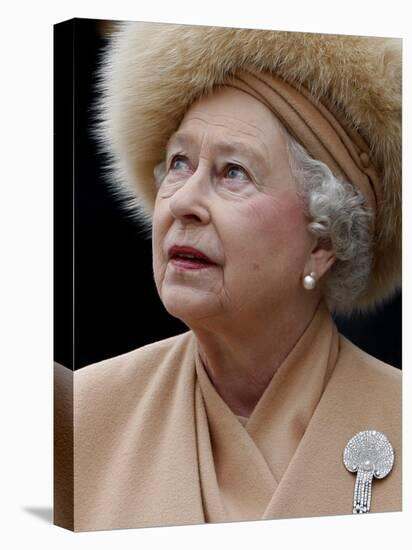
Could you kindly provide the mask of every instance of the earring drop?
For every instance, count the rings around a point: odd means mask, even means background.
[[[307,290],[311,290],[315,288],[316,286],[316,281],[315,274],[316,273],[312,272],[308,275],[306,275],[303,279],[303,287]]]

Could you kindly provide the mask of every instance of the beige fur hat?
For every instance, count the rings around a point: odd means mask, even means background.
[[[392,294],[401,281],[401,40],[395,39],[332,35],[148,23],[123,23],[115,32],[101,69],[98,136],[111,158],[116,191],[124,197],[136,215],[150,223],[155,197],[153,168],[164,159],[166,141],[178,126],[189,106],[197,99],[232,76],[244,71],[272,73],[296,87],[304,86],[315,99],[328,106],[349,131],[356,130],[367,144],[371,161],[378,173],[379,197],[376,209],[374,263],[367,291],[357,308],[370,308]]]

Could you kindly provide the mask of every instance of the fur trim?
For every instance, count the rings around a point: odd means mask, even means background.
[[[153,167],[163,159],[165,144],[180,122],[191,103],[240,70],[256,69],[275,73],[295,85],[303,84],[316,97],[327,104],[347,125],[356,128],[370,146],[372,159],[380,175],[382,200],[378,206],[373,270],[367,292],[357,305],[357,309],[366,309],[374,306],[390,295],[400,286],[401,272],[401,40],[395,39],[285,32],[147,23],[125,23],[115,34],[101,69],[101,98],[98,108],[100,119],[98,134],[104,148],[111,156],[118,191],[130,201],[131,208],[150,223],[155,197]]]

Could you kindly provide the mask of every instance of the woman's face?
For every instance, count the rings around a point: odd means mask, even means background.
[[[155,282],[162,301],[167,310],[193,328],[204,323],[265,318],[279,308],[285,307],[302,298],[302,277],[306,272],[313,243],[290,170],[284,138],[276,118],[263,104],[243,92],[229,88],[224,88],[192,105],[167,147],[166,174],[158,191],[153,218],[153,249]]]

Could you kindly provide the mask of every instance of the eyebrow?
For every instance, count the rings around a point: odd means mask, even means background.
[[[244,141],[235,138],[229,140],[225,139],[213,144],[213,148],[219,152],[229,155],[239,153],[247,158],[251,161],[257,161],[262,163],[267,166],[268,160],[264,154],[258,149],[255,146],[246,144]],[[181,146],[190,149],[193,145],[193,136],[188,132],[182,131],[178,131],[169,138],[166,148]]]

